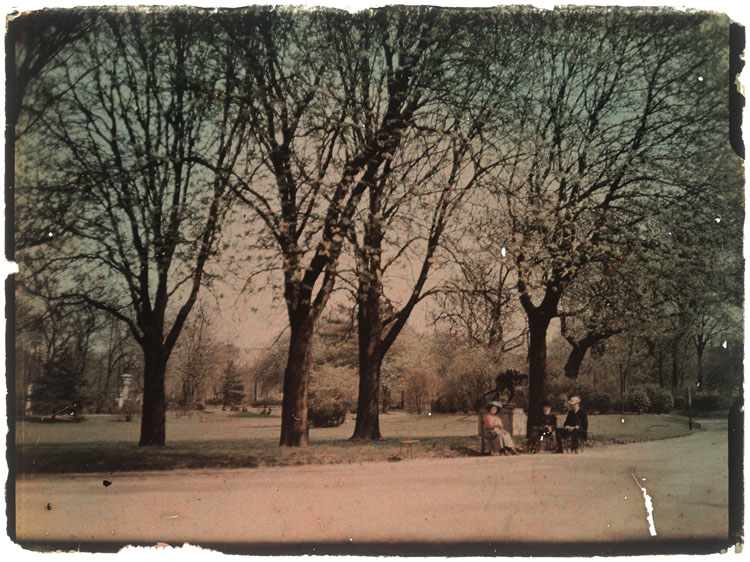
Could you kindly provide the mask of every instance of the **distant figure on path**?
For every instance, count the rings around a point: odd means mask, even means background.
[[[580,405],[581,400],[579,396],[573,394],[568,401],[569,411],[565,420],[562,428],[556,431],[557,449],[557,453],[563,453],[563,439],[567,437],[571,437],[573,450],[577,451],[581,440],[586,440],[587,436],[588,420],[587,415]]]
[[[502,407],[502,403],[498,401],[492,401],[487,405],[488,412],[483,418],[483,424],[489,435],[489,444],[491,453],[510,454],[514,455],[519,453],[515,447],[510,433],[504,430],[502,421],[498,415]]]

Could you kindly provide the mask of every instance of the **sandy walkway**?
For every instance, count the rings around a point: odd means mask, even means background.
[[[725,424],[718,424],[687,437],[612,447],[590,448],[581,455],[557,455],[545,453],[534,456],[407,460],[401,462],[255,469],[26,477],[17,483],[17,538],[42,544],[48,541],[239,543],[291,542],[474,541],[657,541],[661,539],[723,538],[727,531],[727,457]],[[650,530],[645,499],[636,479],[652,500],[654,536]],[[111,486],[103,486],[103,479],[111,480]]]

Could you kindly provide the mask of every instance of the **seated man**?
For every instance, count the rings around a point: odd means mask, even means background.
[[[513,455],[518,454],[518,450],[514,445],[512,438],[509,432],[503,429],[502,419],[498,415],[503,405],[498,401],[493,400],[488,405],[488,413],[482,418],[483,430],[488,435],[491,454],[497,453],[505,455],[509,454]]]
[[[553,434],[557,428],[557,419],[556,415],[551,413],[551,407],[549,402],[545,401],[543,404],[543,409],[542,424],[537,426],[532,427],[528,440],[528,446],[534,450],[537,450],[539,443],[545,440],[551,440]]]
[[[580,397],[576,395],[572,395],[568,401],[569,411],[562,427],[556,431],[557,453],[563,453],[563,439],[570,437],[573,450],[578,451],[580,440],[586,440],[588,424],[587,414],[580,407]]]

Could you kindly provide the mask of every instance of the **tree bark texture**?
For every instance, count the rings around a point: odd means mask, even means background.
[[[546,339],[549,323],[553,317],[538,310],[534,313],[528,316],[530,335],[528,355],[529,359],[529,382],[527,424],[527,435],[532,427],[541,423],[542,406],[546,396],[546,360],[547,344]]]
[[[519,285],[521,304],[527,316],[529,331],[529,347],[528,351],[529,369],[529,382],[527,420],[527,435],[533,426],[541,425],[543,413],[542,405],[546,398],[546,358],[547,344],[546,339],[550,321],[556,316],[561,294],[560,287],[552,283],[548,283],[543,300],[538,306],[534,305],[525,289],[525,285],[522,281]]]
[[[380,314],[378,286],[373,283],[367,283],[364,296],[359,300],[358,319],[359,353],[359,387],[356,425],[351,439],[370,440],[380,439],[379,416],[380,375],[382,361],[381,332],[382,327]]]
[[[159,342],[151,342],[143,345],[144,361],[144,386],[140,437],[138,446],[161,446],[165,445],[166,429],[166,406],[164,385],[167,360],[168,355],[163,344]]]
[[[311,314],[302,316],[292,316],[290,324],[291,331],[287,364],[284,375],[282,410],[282,420],[280,445],[296,447],[309,445],[309,426],[307,412],[307,403],[309,380],[311,370],[314,321]]]

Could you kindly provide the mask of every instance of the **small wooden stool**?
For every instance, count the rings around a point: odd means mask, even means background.
[[[406,452],[409,456],[413,458],[412,450],[412,446],[420,443],[420,440],[400,440],[400,455],[406,447]]]

